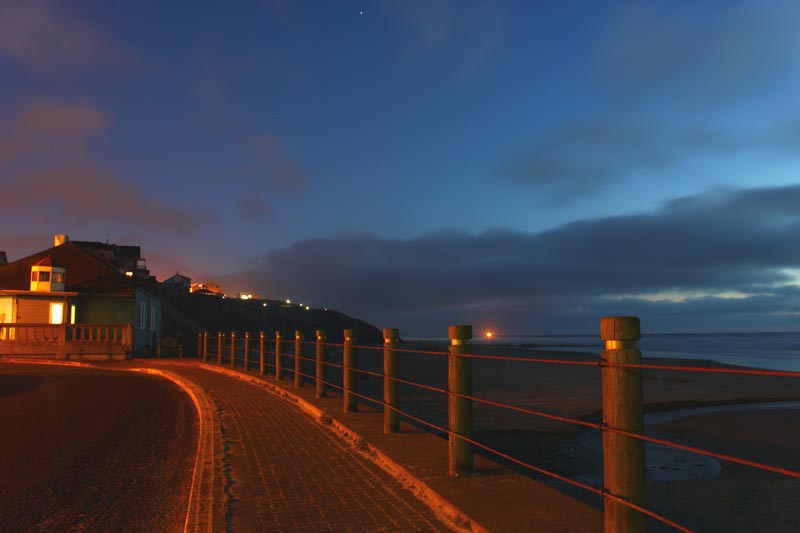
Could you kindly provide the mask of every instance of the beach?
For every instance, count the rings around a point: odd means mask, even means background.
[[[176,385],[160,378],[126,372],[62,366],[3,362],[0,368],[0,490],[0,523],[5,531],[60,531],[85,529],[111,531],[183,531],[197,439],[196,411],[188,397]]]

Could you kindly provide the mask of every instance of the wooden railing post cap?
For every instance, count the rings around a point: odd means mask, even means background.
[[[451,340],[471,340],[473,337],[472,325],[450,325],[448,328],[448,338]]]
[[[384,340],[388,341],[397,340],[399,339],[399,328],[383,328],[383,334]]]
[[[281,332],[276,330],[275,335],[276,338],[279,339],[280,339],[282,335]]]
[[[324,330],[316,330],[316,338],[319,340],[326,340],[326,334]]]
[[[264,338],[266,336],[264,331],[260,331],[259,333],[259,337],[262,338]]]
[[[343,333],[345,339],[348,340],[355,340],[356,338],[356,331],[353,329],[345,329]]]
[[[303,338],[303,334],[302,331],[298,330],[296,330],[295,333],[295,338],[297,339],[301,339]]]
[[[638,317],[630,316],[612,316],[610,317],[602,317],[600,324],[600,335],[602,340],[637,340],[641,338],[640,327],[640,321]]]

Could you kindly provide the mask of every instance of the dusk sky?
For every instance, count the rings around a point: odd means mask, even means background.
[[[468,323],[503,334],[567,332],[596,333],[601,315],[638,314],[646,332],[800,330],[800,2],[795,0],[715,1],[316,1],[208,2],[0,0],[0,247],[12,261],[51,246],[53,234],[139,246],[159,281],[179,270],[197,281],[218,281],[229,294],[244,291],[341,310],[381,327],[398,326],[405,335],[445,335],[448,323]]]

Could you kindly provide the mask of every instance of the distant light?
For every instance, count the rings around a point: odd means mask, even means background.
[[[251,298],[253,296],[249,294],[241,294],[240,297],[243,300],[247,300]]]
[[[262,305],[263,307],[267,307],[267,303],[263,303]]]
[[[299,304],[300,307],[303,307],[303,303],[301,301]]]
[[[131,271],[126,271],[125,274],[128,277],[133,277],[134,273]]]
[[[286,302],[286,304],[291,304],[291,300],[287,299]]]
[[[485,333],[485,337],[488,338],[492,338],[494,335],[495,334],[491,331],[486,331]]]
[[[306,306],[305,309],[308,310],[310,309],[309,306]]]

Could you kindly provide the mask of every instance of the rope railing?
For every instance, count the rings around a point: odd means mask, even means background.
[[[454,326],[457,335],[447,351],[399,348],[397,331],[380,346],[356,343],[354,331],[346,329],[344,343],[326,342],[325,336],[318,331],[316,341],[303,340],[299,331],[294,339],[277,336],[268,342],[278,349],[270,351],[262,345],[251,345],[238,358],[238,342],[232,346],[220,335],[217,343],[204,341],[204,361],[216,361],[236,367],[248,362],[247,372],[254,365],[264,373],[270,370],[289,372],[295,376],[295,387],[302,387],[304,382],[318,382],[317,397],[321,397],[319,383],[341,392],[345,411],[354,411],[357,399],[383,408],[385,421],[390,416],[400,416],[405,420],[445,435],[461,449],[461,455],[454,458],[451,445],[450,472],[460,469],[472,470],[472,448],[479,449],[526,470],[544,475],[601,496],[606,502],[606,531],[615,531],[621,521],[632,523],[647,516],[685,533],[694,533],[690,529],[646,508],[643,494],[639,497],[626,486],[616,486],[617,481],[610,479],[608,465],[611,461],[637,461],[644,477],[644,447],[636,460],[636,453],[624,453],[624,457],[608,458],[604,447],[605,482],[601,489],[530,463],[471,438],[471,406],[468,424],[453,419],[465,405],[478,404],[607,433],[627,446],[632,442],[647,443],[669,447],[793,478],[800,479],[798,471],[649,436],[628,426],[628,422],[610,424],[605,421],[615,409],[628,409],[629,398],[608,399],[609,392],[603,391],[603,422],[593,422],[538,410],[481,397],[472,393],[471,361],[475,360],[597,367],[603,374],[604,385],[607,379],[630,379],[628,374],[620,374],[621,369],[639,372],[645,369],[732,375],[800,378],[800,372],[728,367],[710,367],[669,364],[643,364],[636,342],[628,339],[638,339],[638,319],[636,319],[636,336],[617,339],[618,329],[609,335],[604,329],[605,317],[600,327],[607,344],[602,356],[594,360],[567,359],[556,357],[528,357],[487,354],[473,354],[470,342],[472,329],[467,326]],[[452,363],[447,387],[434,386],[398,377],[389,361],[398,354],[412,354],[453,358],[448,361],[460,361],[462,376],[453,377]],[[388,392],[396,383],[429,391],[448,398],[450,417],[447,428],[399,408],[396,396],[390,396]],[[384,384],[384,399],[372,397],[359,391],[356,374],[383,379]],[[370,370],[356,365],[356,354],[358,350],[368,352],[383,352],[385,371]],[[609,526],[609,502],[635,513],[613,513],[617,522]],[[336,382],[320,374],[326,368],[334,368],[341,372],[341,382]],[[325,354],[327,348],[341,349],[341,362],[331,361]],[[316,356],[304,353],[303,346],[316,346]],[[316,363],[316,372],[310,372],[303,368],[308,363]],[[213,343],[223,350],[214,354],[209,348]],[[638,360],[618,356],[633,353],[638,354]],[[282,350],[285,343],[294,344],[294,350]],[[636,386],[641,387],[641,374],[635,374]],[[636,416],[643,421],[643,410],[641,404]],[[626,317],[610,317],[610,320],[630,320]],[[457,328],[469,328],[469,336],[463,336],[465,330]],[[392,432],[390,424],[385,424],[386,432]]]

